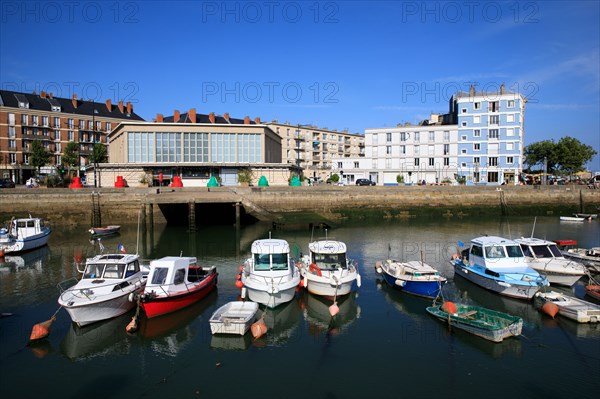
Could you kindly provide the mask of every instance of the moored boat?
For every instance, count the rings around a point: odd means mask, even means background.
[[[426,308],[427,312],[444,322],[448,323],[450,327],[455,327],[490,341],[496,342],[500,342],[509,337],[514,336],[518,336],[522,333],[523,320],[522,318],[505,313],[482,307],[459,304],[455,304],[452,302],[445,302],[444,304],[431,306]]]
[[[251,246],[251,256],[245,261],[241,271],[242,299],[247,294],[249,299],[272,308],[291,301],[294,297],[296,288],[300,281],[300,273],[293,260],[290,256],[290,248],[287,241],[280,239],[269,239],[254,240]]]
[[[73,322],[81,327],[100,321],[113,318],[125,313],[134,307],[134,303],[127,298],[130,294],[142,292],[146,283],[146,275],[142,272],[139,262],[139,256],[132,254],[102,254],[86,260],[82,278],[75,285],[63,290],[57,302],[67,310]],[[58,285],[62,288],[65,282]]]
[[[548,279],[527,265],[520,245],[516,241],[494,236],[484,236],[476,238],[471,241],[471,247],[462,251],[461,256],[455,254],[451,260],[456,274],[482,287],[506,296],[522,299],[531,299],[540,288],[549,285]]]
[[[347,259],[347,248],[344,242],[326,239],[324,240],[314,241],[309,244],[309,254],[302,257],[298,264],[302,278],[302,284],[311,294],[332,298],[349,294],[355,281],[359,288],[361,284],[361,278],[358,270],[358,266],[354,261]]]
[[[600,273],[600,247],[595,247],[587,249],[578,247],[577,240],[554,240],[563,255],[567,258],[572,259],[584,265],[592,273]]]
[[[532,268],[541,274],[546,276],[549,282],[552,284],[571,286],[586,274],[586,268],[579,263],[565,258],[554,242],[544,240],[537,238],[521,238],[514,240],[519,243],[524,254],[526,263]]]
[[[376,271],[382,275],[387,284],[394,288],[410,294],[424,297],[433,298],[438,296],[443,285],[447,282],[446,278],[440,275],[438,271],[428,264],[421,261],[415,261],[401,262],[389,259],[382,263],[378,261],[376,264]]]
[[[571,222],[582,222],[592,220],[591,216],[584,217],[576,216],[560,216],[560,221]]]
[[[37,248],[46,245],[49,239],[51,232],[51,228],[44,222],[42,218],[32,217],[30,216],[26,218],[12,218],[8,226],[0,229],[0,255],[21,252]]]
[[[600,305],[594,304],[575,297],[570,296],[554,291],[547,292],[539,292],[534,295],[534,305],[537,309],[545,311],[545,305],[547,308],[547,304],[552,304],[556,305],[559,315],[566,317],[580,323],[595,323],[600,322]]]
[[[596,299],[596,300],[600,300],[600,285],[589,284],[591,285],[586,285],[585,288],[586,295]]]
[[[197,265],[197,257],[179,257],[167,256],[150,262],[147,282],[143,294],[139,297],[140,305],[148,318],[152,318],[176,311],[185,307],[189,306],[203,298],[216,287],[218,274],[215,266],[205,267]]]
[[[89,232],[94,236],[103,236],[115,234],[119,233],[120,229],[120,225],[108,225],[110,226],[102,227],[94,227],[89,229]]]
[[[251,325],[255,320],[258,309],[258,305],[256,302],[244,301],[231,301],[217,309],[210,318],[209,321],[212,334],[228,334],[243,335],[247,332]]]

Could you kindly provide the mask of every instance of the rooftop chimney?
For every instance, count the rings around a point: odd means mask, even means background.
[[[123,101],[119,101],[118,103],[118,107],[121,113],[125,112],[124,111],[124,106]]]
[[[500,94],[504,94],[505,87],[503,82],[500,87]]]
[[[209,117],[209,121],[214,124],[215,122],[215,116],[214,112],[210,112]]]
[[[156,122],[158,123],[162,123],[163,121],[163,115],[161,114],[157,114],[156,117]]]
[[[107,99],[106,102],[106,106],[108,110],[109,113],[112,112],[112,104],[110,99]]]
[[[245,116],[244,119],[244,124],[250,124],[250,118],[249,116]]]
[[[229,113],[225,112],[223,116],[227,123],[228,122],[229,124],[230,120],[230,116]]]
[[[257,124],[261,124],[261,122],[260,117],[255,117],[254,122]]]
[[[175,123],[177,123],[179,121],[180,117],[180,111],[178,110],[174,110],[173,121]]]
[[[195,124],[197,119],[196,118],[196,110],[197,109],[193,108],[188,111],[188,115],[190,120],[190,122]]]
[[[51,98],[53,98],[53,93],[51,92],[49,92],[49,98],[53,99]]]
[[[77,96],[78,95],[74,94],[72,96],[72,103],[75,109],[76,107],[77,109]]]
[[[472,85],[470,85],[470,87],[469,92],[470,96],[474,96],[475,94],[475,87]]]
[[[41,91],[40,93],[40,97],[42,98],[46,98],[46,93],[45,91]]]
[[[133,110],[133,106],[131,102],[127,102],[126,106],[127,108],[127,114],[131,114]]]

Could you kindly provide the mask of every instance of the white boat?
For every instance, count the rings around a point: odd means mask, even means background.
[[[113,318],[125,313],[134,307],[136,303],[129,300],[129,295],[142,292],[145,287],[147,275],[142,272],[139,262],[139,256],[132,254],[103,254],[87,259],[82,278],[73,286],[63,291],[57,302],[66,309],[74,323],[82,327],[96,322]],[[66,282],[58,285],[63,286]]]
[[[471,241],[471,247],[462,251],[461,256],[453,255],[452,263],[455,269],[455,273],[484,288],[506,296],[522,299],[531,299],[540,288],[549,285],[548,279],[527,265],[522,249],[516,241],[494,236],[485,236],[476,238]]]
[[[588,249],[584,248],[579,248],[576,240],[554,240],[561,252],[563,256],[576,261],[584,265],[591,273],[600,273],[600,247],[593,247]]]
[[[245,261],[241,271],[242,299],[247,293],[249,300],[274,308],[293,299],[295,295],[295,291],[300,281],[300,273],[293,260],[290,256],[290,248],[287,241],[280,239],[269,239],[255,240],[251,246],[251,256]]]
[[[421,261],[415,261],[401,262],[389,259],[384,262],[376,262],[376,271],[383,276],[387,284],[396,289],[415,295],[430,298],[436,298],[439,294],[442,287],[448,280],[444,277],[440,276],[438,271],[428,264]]]
[[[542,275],[545,275],[550,283],[559,285],[570,286],[574,285],[578,280],[586,274],[586,268],[579,263],[565,258],[554,242],[536,238],[521,238],[514,240],[519,243],[523,251],[527,264]]]
[[[587,221],[592,219],[591,216],[584,217],[574,216],[560,216],[560,221],[575,222],[582,222]]]
[[[120,225],[109,225],[105,227],[94,227],[89,229],[89,233],[90,232],[92,236],[102,236],[111,235],[119,233],[120,229]]]
[[[578,322],[579,323],[596,323],[600,322],[600,305],[595,304],[570,296],[554,291],[548,292],[539,292],[535,294],[534,301],[534,306],[539,309],[545,311],[544,305],[548,303],[557,305],[558,310],[558,314]]]
[[[222,306],[215,311],[209,320],[212,335],[213,334],[228,334],[243,335],[247,332],[251,325],[256,319],[256,314],[258,310],[258,303],[247,301],[232,301]]]
[[[28,218],[12,218],[8,227],[0,229],[0,254],[16,253],[33,249],[46,245],[49,239],[51,232],[51,228],[44,223],[43,219],[29,216]]]
[[[303,256],[298,264],[302,278],[302,285],[312,294],[333,298],[349,294],[355,281],[359,288],[361,284],[361,279],[357,265],[354,261],[347,259],[347,249],[345,243],[339,241],[329,240],[321,240],[309,243],[309,254]]]

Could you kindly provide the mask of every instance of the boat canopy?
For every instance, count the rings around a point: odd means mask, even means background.
[[[346,248],[346,244],[342,242],[329,240],[324,240],[322,241],[316,241],[309,244],[309,250],[312,252],[326,254],[339,254],[346,253],[347,249]]]
[[[278,239],[265,239],[263,240],[257,240],[252,243],[251,250],[253,254],[287,254],[291,251],[288,243],[286,240]]]

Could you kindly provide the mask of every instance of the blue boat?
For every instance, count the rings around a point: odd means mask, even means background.
[[[446,278],[439,275],[438,271],[431,266],[423,262],[417,261],[400,262],[395,260],[388,260],[382,263],[378,261],[376,264],[376,271],[381,274],[387,283],[394,288],[413,295],[430,298],[436,298],[440,292],[443,285],[447,282]]]
[[[482,287],[506,296],[521,299],[531,299],[540,288],[549,285],[548,279],[532,268],[528,266],[521,247],[518,242],[505,238],[493,236],[484,236],[476,238],[471,241],[471,247],[462,251],[461,256],[455,254],[451,260],[455,273]]]

